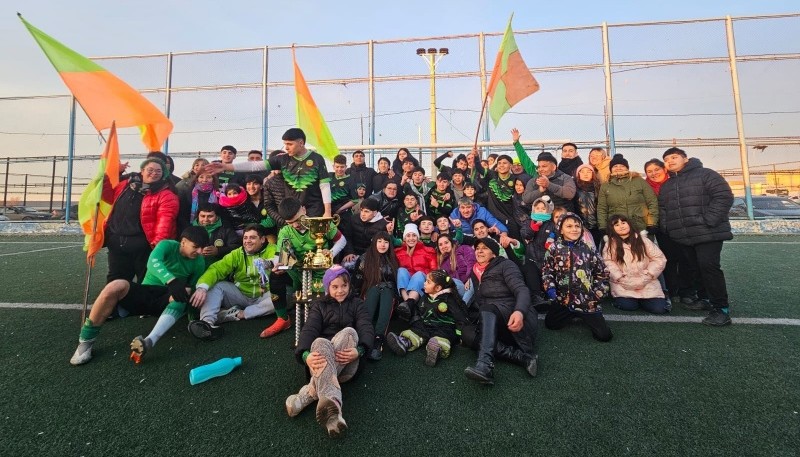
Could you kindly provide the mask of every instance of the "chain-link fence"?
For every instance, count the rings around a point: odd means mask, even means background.
[[[372,164],[381,156],[393,157],[400,146],[408,147],[432,175],[432,157],[448,150],[467,151],[477,135],[483,153],[510,150],[510,128],[519,128],[530,151],[557,151],[562,142],[576,142],[585,160],[590,146],[602,146],[626,155],[635,171],[673,145],[680,146],[712,168],[723,171],[737,194],[742,194],[748,181],[754,193],[799,193],[800,97],[796,82],[800,76],[800,14],[606,25],[540,30],[515,30],[518,47],[543,88],[511,109],[497,125],[477,126],[483,97],[502,32],[333,44],[295,46],[294,51],[314,97],[343,152],[365,149]],[[146,95],[174,121],[175,129],[164,148],[175,158],[177,175],[186,170],[195,156],[214,158],[222,145],[233,144],[242,151],[281,148],[280,135],[296,121],[290,46],[266,46],[257,48],[135,56],[102,57],[95,60]],[[103,141],[79,108],[70,128],[71,99],[69,95],[28,94],[0,99],[0,115],[4,120],[0,136],[7,157],[1,157],[4,207],[10,200],[61,208],[70,197],[74,202],[93,172]],[[431,71],[416,54],[418,48],[449,49],[435,68],[435,109],[431,105]],[[134,128],[120,131],[121,151],[132,161],[145,154]],[[70,139],[74,140],[75,163],[71,182],[66,179]],[[435,130],[430,120],[432,108],[436,121]]]

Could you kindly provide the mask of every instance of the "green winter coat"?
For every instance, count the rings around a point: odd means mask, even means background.
[[[598,226],[601,230],[605,230],[609,217],[616,214],[626,215],[632,225],[631,230],[638,232],[658,225],[658,198],[652,189],[638,173],[629,173],[621,175],[612,175],[607,183],[602,184],[599,192],[597,208]]]
[[[244,295],[250,298],[256,298],[261,296],[269,290],[269,283],[262,285],[260,275],[253,263],[256,258],[274,261],[277,254],[277,247],[273,244],[266,244],[262,250],[255,254],[246,254],[243,247],[235,249],[213,264],[206,270],[197,282],[197,288],[209,289],[219,281],[231,280]]]

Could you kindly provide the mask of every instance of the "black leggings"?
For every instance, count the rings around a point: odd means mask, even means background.
[[[571,323],[573,318],[580,318],[584,323],[588,325],[595,339],[602,342],[607,342],[611,340],[613,336],[611,330],[608,326],[602,313],[594,313],[572,312],[566,307],[556,304],[549,309],[545,319],[545,327],[552,330],[558,330],[563,328]]]

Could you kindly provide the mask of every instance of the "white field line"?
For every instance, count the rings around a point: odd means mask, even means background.
[[[75,245],[67,246],[61,246],[57,247],[40,249],[28,251],[21,252],[9,253],[0,254],[0,257],[18,255],[29,254],[39,252],[49,251],[77,247],[83,246],[80,243]]]
[[[693,317],[691,316],[659,316],[637,315],[611,315],[605,314],[606,320],[614,322],[636,322],[659,323],[686,323],[699,324],[704,316]],[[82,304],[51,303],[8,303],[0,302],[0,309],[47,309],[70,310],[81,310]],[[734,324],[754,325],[777,325],[800,326],[800,319],[780,318],[738,318],[734,315],[732,319]],[[544,320],[544,315],[539,317]],[[87,308],[91,309],[91,305]]]
[[[81,242],[67,241],[0,241],[0,244],[82,244]]]
[[[732,244],[782,244],[791,245],[800,244],[800,241],[787,241],[783,242],[779,241],[726,241],[723,245]]]

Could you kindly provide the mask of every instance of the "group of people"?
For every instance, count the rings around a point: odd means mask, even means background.
[[[722,176],[674,146],[645,164],[645,177],[631,170],[622,153],[611,157],[601,148],[592,148],[584,164],[574,143],[563,144],[560,161],[547,151],[532,160],[521,144],[518,129],[510,131],[516,155],[444,154],[433,162],[438,171],[432,179],[405,147],[393,159],[379,158],[377,170],[367,167],[363,151],[354,151],[350,167],[344,155],[335,156],[331,173],[321,155],[306,149],[304,131],[292,127],[283,136],[283,148],[264,157],[260,151],[250,151],[247,161],[234,162],[238,150],[224,145],[217,160],[197,159],[184,177],[175,177],[172,159],[161,153],[150,153],[138,171],[124,176],[116,188],[114,206],[104,230],[109,262],[108,283],[96,299],[79,335],[79,345],[70,361],[74,366],[89,362],[101,326],[108,318],[146,314],[159,316],[150,334],[133,338],[131,358],[138,363],[185,313],[189,315],[188,332],[203,341],[223,337],[223,323],[276,314],[276,318],[259,336],[269,338],[292,327],[288,312],[301,285],[302,258],[317,247],[302,218],[339,215],[339,226],[331,222],[324,236],[324,251],[337,261],[329,270],[313,272],[319,298],[312,304],[294,355],[307,367],[310,382],[285,401],[290,417],[317,401],[316,417],[332,437],[345,431],[340,384],[356,375],[361,358],[380,360],[386,347],[398,357],[424,347],[426,365],[434,366],[460,345],[477,350],[476,364],[465,369],[465,377],[483,384],[493,384],[496,359],[520,365],[533,377],[538,373],[538,355],[535,348],[539,313],[545,313],[544,327],[555,330],[577,323],[586,324],[596,341],[611,341],[612,333],[603,316],[602,301],[608,298],[617,308],[664,314],[677,302],[689,309],[709,311],[702,323],[715,326],[730,325],[727,290],[720,264],[721,243],[732,238],[728,215],[734,196]]]

